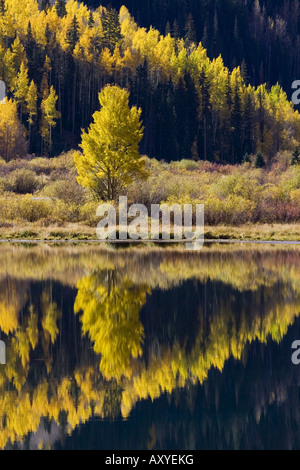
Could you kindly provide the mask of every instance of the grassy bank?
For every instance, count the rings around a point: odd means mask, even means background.
[[[0,240],[43,240],[47,241],[64,240],[76,240],[80,241],[97,240],[96,229],[87,225],[78,223],[67,223],[63,226],[55,225],[46,226],[41,226],[39,222],[29,223],[16,222],[0,228]],[[300,241],[300,223],[298,224],[247,224],[239,226],[228,225],[210,226],[205,226],[205,240],[230,240],[271,241]]]
[[[258,169],[251,163],[237,166],[219,165],[201,161],[196,162],[185,160],[168,164],[145,158],[149,176],[148,181],[134,181],[121,194],[128,197],[128,205],[139,203],[146,205],[150,215],[151,204],[205,204],[205,239],[215,239],[300,241],[300,165],[291,166],[290,155],[286,153],[278,156],[270,166]],[[96,227],[99,219],[96,215],[96,210],[101,201],[95,199],[91,193],[80,186],[77,181],[77,173],[73,159],[73,152],[51,159],[30,157],[26,160],[13,160],[7,163],[0,159],[0,239],[85,240],[96,238]]]

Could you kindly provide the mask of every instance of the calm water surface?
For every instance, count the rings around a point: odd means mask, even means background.
[[[183,248],[135,249],[107,248],[94,245],[55,246],[47,245],[7,245],[0,246],[0,338],[7,347],[7,364],[0,366],[0,449],[104,449],[108,450],[135,449],[174,450],[215,449],[300,449],[300,367],[291,363],[291,343],[300,338],[300,246],[210,246],[197,253],[186,252]]]

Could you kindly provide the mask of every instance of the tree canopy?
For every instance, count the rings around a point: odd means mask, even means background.
[[[89,126],[93,114],[98,108],[98,92],[108,84],[127,89],[130,93],[129,104],[142,109],[141,118],[146,129],[139,145],[140,154],[168,161],[186,158],[200,159],[224,163],[241,163],[245,154],[261,153],[268,163],[280,150],[293,151],[300,143],[300,117],[284,90],[276,81],[282,81],[280,75],[271,80],[272,63],[249,64],[256,73],[249,84],[249,65],[241,53],[229,62],[224,50],[223,56],[218,55],[222,36],[217,32],[223,20],[219,4],[213,10],[210,1],[208,11],[212,14],[215,31],[212,35],[210,22],[203,24],[203,35],[198,33],[198,19],[187,11],[182,12],[182,21],[169,26],[165,34],[153,27],[138,26],[128,9],[123,5],[119,10],[94,4],[95,9],[91,10],[84,4],[73,0],[57,2],[52,6],[46,1],[42,6],[35,0],[26,0],[21,4],[15,0],[6,0],[0,14],[0,80],[5,81],[8,95],[17,105],[21,123],[26,127],[30,153],[42,154],[46,151],[52,155],[77,147],[80,142],[81,129]],[[277,24],[272,28],[257,1],[249,20],[261,42],[266,34],[258,31],[261,20],[273,41],[267,57],[278,59],[272,45],[282,30]],[[235,39],[235,48],[239,46],[245,20],[241,17],[238,8],[232,27]],[[48,102],[52,109],[50,114],[45,111],[46,101],[50,95]],[[227,1],[223,9],[226,16]]]
[[[84,154],[76,153],[74,157],[78,175],[77,181],[83,186],[89,188],[100,198],[107,200],[114,200],[123,188],[132,182],[135,177],[146,178],[145,162],[139,153],[138,147],[143,135],[143,128],[140,120],[141,110],[135,107],[129,108],[129,94],[127,90],[108,85],[99,93],[99,100],[101,107],[100,111],[95,112],[93,116],[94,121],[90,126],[88,132],[83,131],[81,147]]]

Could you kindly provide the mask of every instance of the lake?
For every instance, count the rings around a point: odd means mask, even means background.
[[[226,245],[211,244],[196,252],[188,252],[182,247],[126,247],[92,244],[6,244],[0,245],[0,339],[6,346],[6,364],[0,365],[0,449],[94,449],[117,450],[276,449],[300,449],[300,367],[292,363],[292,343],[300,338],[300,246],[242,244]]]

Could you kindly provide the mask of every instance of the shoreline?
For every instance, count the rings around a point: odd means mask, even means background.
[[[120,245],[137,244],[145,244],[150,243],[155,245],[172,244],[182,244],[190,242],[189,240],[140,240],[136,241],[130,240],[100,241],[96,235],[96,228],[81,224],[65,224],[61,226],[53,225],[46,227],[37,223],[29,223],[25,224],[16,222],[11,224],[3,224],[0,227],[0,243],[9,242],[85,242],[116,244]],[[212,226],[206,226],[204,230],[204,239],[205,243],[255,243],[277,243],[300,244],[300,223],[293,224],[250,224],[239,226],[226,225]]]
[[[64,244],[87,244],[128,246],[149,245],[154,246],[163,245],[167,246],[171,244],[175,246],[182,245],[192,242],[176,240],[178,241],[160,241],[146,240],[138,242],[135,242],[131,240],[125,240],[105,241],[94,239],[79,240],[77,239],[0,239],[0,244],[32,244],[32,245],[45,243]],[[300,246],[300,241],[284,240],[286,241],[274,240],[265,241],[261,240],[234,240],[236,239],[226,240],[212,239],[210,240],[205,240],[203,245],[211,245],[215,244],[224,245],[232,245],[236,244],[247,245],[267,245],[296,246]]]

